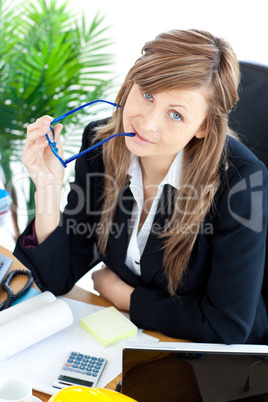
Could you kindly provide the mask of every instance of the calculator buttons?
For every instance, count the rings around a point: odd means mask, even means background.
[[[81,385],[89,387],[94,387],[97,385],[100,378],[106,365],[107,360],[99,357],[73,351],[68,354],[64,365],[59,375],[52,385],[55,388],[60,389],[68,387],[74,385]]]
[[[71,352],[63,368],[63,370],[77,373],[86,375],[88,376],[97,377],[98,375],[104,367],[103,365],[105,361],[106,360],[102,358],[98,358],[94,356],[79,354],[75,352]]]

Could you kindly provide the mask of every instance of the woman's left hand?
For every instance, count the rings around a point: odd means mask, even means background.
[[[108,300],[120,309],[129,311],[130,307],[130,298],[134,288],[126,283],[117,275],[107,267],[103,266],[100,270],[93,271],[92,277],[94,284],[94,289],[99,292],[102,297]]]

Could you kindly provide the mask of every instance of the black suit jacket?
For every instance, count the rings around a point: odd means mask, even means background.
[[[245,146],[229,136],[227,142],[229,168],[222,171],[221,184],[215,199],[215,204],[203,223],[193,249],[184,281],[177,291],[178,297],[170,297],[167,291],[167,282],[162,268],[163,258],[162,242],[157,235],[170,215],[170,203],[174,189],[166,184],[160,201],[161,205],[155,216],[154,223],[140,262],[141,276],[136,276],[125,264],[129,232],[129,223],[133,202],[132,194],[128,186],[121,192],[118,206],[112,226],[105,257],[101,254],[100,259],[126,282],[135,288],[131,296],[130,315],[132,321],[141,328],[158,330],[167,335],[200,342],[247,343],[268,343],[268,326],[266,308],[261,293],[263,274],[267,217],[267,169]],[[62,216],[61,224],[43,243],[32,249],[22,247],[23,237],[31,233],[31,223],[19,238],[14,253],[33,273],[36,281],[42,290],[50,290],[57,295],[66,293],[93,265],[96,240],[106,228],[101,227],[99,223],[102,201],[104,169],[101,150],[99,147],[92,152],[78,159],[76,163],[75,179],[68,197],[68,203]],[[82,149],[89,147],[95,122],[86,127],[83,137]]]

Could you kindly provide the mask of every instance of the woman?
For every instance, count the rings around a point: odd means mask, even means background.
[[[76,281],[91,268],[97,251],[105,266],[93,274],[95,289],[119,308],[129,310],[131,320],[139,327],[156,330],[173,337],[203,342],[244,343],[267,343],[268,337],[267,311],[261,293],[264,262],[267,219],[267,171],[263,164],[233,136],[228,127],[228,114],[238,99],[239,67],[235,54],[228,43],[206,32],[194,30],[175,30],[158,36],[144,46],[142,54],[128,74],[115,102],[121,105],[108,120],[88,124],[83,135],[82,149],[89,148],[94,134],[97,141],[117,132],[135,132],[135,137],[117,137],[76,161],[75,177],[64,213],[60,214],[60,197],[64,170],[50,151],[45,137],[52,118],[45,115],[29,126],[23,161],[36,186],[36,218],[19,238],[14,254],[33,272],[36,282],[42,290],[48,289],[59,295],[70,290]],[[58,145],[62,125],[56,125],[55,130]],[[256,189],[253,206],[251,192]]]

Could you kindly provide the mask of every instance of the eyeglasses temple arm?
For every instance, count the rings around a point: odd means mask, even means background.
[[[102,102],[102,103],[106,103],[113,106],[120,108],[120,105],[118,105],[115,103],[104,100],[95,100],[80,106],[60,116],[56,118],[52,121],[51,126],[62,120],[66,117],[86,107],[95,103]]]
[[[64,164],[67,164],[72,161],[78,158],[79,157],[84,155],[91,151],[100,146],[111,139],[117,136],[125,136],[134,137],[135,135],[135,133],[116,133],[105,139],[95,144],[94,145],[78,154],[74,155],[71,157],[67,158],[64,162]]]

